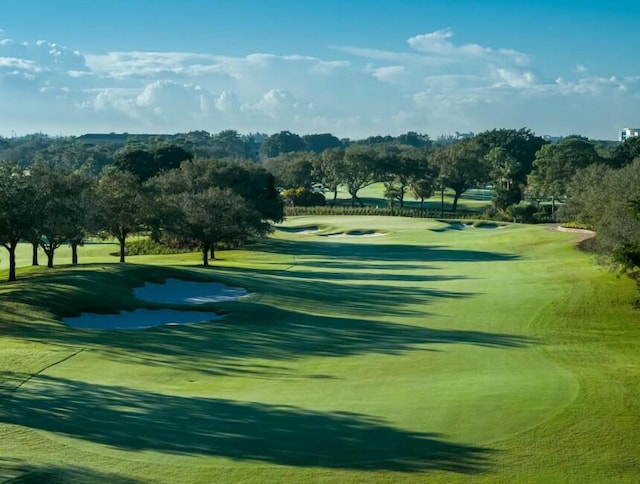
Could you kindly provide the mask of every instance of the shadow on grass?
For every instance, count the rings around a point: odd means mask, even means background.
[[[518,260],[518,256],[513,254],[465,249],[452,249],[440,245],[380,244],[363,243],[358,240],[354,242],[339,242],[293,241],[278,239],[271,239],[255,245],[256,249],[269,253],[292,254],[303,256],[310,256],[325,257],[329,259],[343,258],[349,261],[357,260],[389,262],[412,261],[416,263],[427,262],[489,262]]]
[[[71,329],[61,324],[32,324],[24,334],[32,340],[87,348],[99,351],[106,357],[117,361],[166,367],[213,375],[259,376],[264,378],[301,377],[295,370],[277,364],[307,357],[344,357],[367,354],[399,355],[411,351],[441,351],[440,345],[465,344],[490,348],[524,348],[536,343],[532,339],[515,335],[477,331],[435,329],[363,319],[354,319],[305,314],[275,308],[258,303],[236,303],[237,310],[230,320],[179,326],[167,326],[138,331],[84,331]],[[253,359],[269,360],[274,363],[263,367],[257,366]],[[302,377],[317,377],[317,375],[302,375]]]
[[[226,276],[233,280],[233,284],[247,288],[251,291],[276,297],[279,305],[296,310],[302,308],[314,313],[331,314],[339,314],[359,318],[366,316],[387,318],[415,314],[427,314],[426,307],[437,299],[461,299],[475,296],[475,293],[432,288],[419,284],[427,282],[440,282],[463,279],[463,276],[430,276],[387,274],[380,272],[363,274],[356,271],[347,273],[335,273],[316,271],[306,271],[296,266],[288,271],[257,271],[246,269],[211,269],[219,276]],[[394,282],[413,283],[401,285]]]
[[[141,362],[150,365],[164,365],[185,370],[210,374],[257,375],[267,378],[288,376],[296,371],[270,364],[267,368],[256,367],[250,359],[268,359],[275,364],[309,356],[342,357],[366,354],[399,354],[410,351],[436,350],[427,345],[464,344],[497,348],[519,348],[535,344],[533,340],[516,335],[473,331],[445,330],[388,322],[402,315],[427,316],[428,304],[442,298],[454,300],[474,296],[469,293],[454,292],[416,286],[400,287],[389,284],[336,283],[324,280],[308,280],[314,273],[278,271],[259,271],[227,268],[195,271],[176,268],[114,265],[65,271],[36,276],[12,286],[13,290],[0,295],[0,328],[7,333],[38,341],[93,349],[114,360]],[[168,276],[207,280],[212,278],[275,297],[255,297],[250,301],[198,306],[192,310],[210,310],[231,312],[228,320],[190,325],[160,327],[137,331],[106,331],[74,330],[55,320],[69,314],[69,307],[75,312],[106,312],[139,307],[159,307],[134,300],[131,287],[148,280],[162,280]]]
[[[75,466],[38,465],[18,460],[4,458],[0,458],[0,481],[12,484],[36,484],[91,483],[128,484],[135,484],[142,483],[142,481],[122,476],[115,473],[105,473],[86,468]]]
[[[0,417],[4,422],[33,428],[130,451],[156,451],[170,454],[226,457],[231,459],[300,467],[320,467],[336,469],[379,470],[409,472],[440,470],[469,474],[475,474],[486,470],[490,464],[491,449],[445,441],[441,435],[406,431],[392,427],[381,420],[364,415],[344,412],[321,413],[291,406],[279,406],[219,399],[184,397],[147,392],[124,387],[106,386],[40,375],[29,382],[0,405]]]

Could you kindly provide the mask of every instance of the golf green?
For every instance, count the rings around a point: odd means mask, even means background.
[[[609,272],[575,247],[574,234],[560,233],[541,226],[455,226],[440,221],[383,217],[292,217],[269,239],[241,250],[219,252],[210,269],[198,268],[199,254],[130,257],[126,265],[115,264],[110,243],[81,247],[79,267],[19,268],[17,284],[0,283],[0,477],[37,480],[133,482],[426,482],[454,480],[600,482],[612,479],[632,481],[640,477],[636,464],[640,439],[633,431],[640,423],[637,383],[640,370],[638,315],[633,309],[634,283]],[[214,281],[246,289],[250,295],[242,300],[200,304],[197,309],[225,313],[225,319],[191,325],[163,326],[136,331],[75,330],[61,323],[62,317],[88,312],[115,312],[124,309],[190,308],[134,299],[134,287],[175,277],[197,281]],[[26,265],[30,248],[23,247],[19,260]],[[64,262],[68,255],[62,249],[57,261]]]

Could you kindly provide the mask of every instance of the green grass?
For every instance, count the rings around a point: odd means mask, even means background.
[[[0,477],[23,482],[416,482],[638,482],[640,411],[640,315],[631,306],[636,296],[633,281],[616,278],[573,247],[573,234],[550,232],[541,227],[509,225],[499,231],[469,224],[453,231],[450,222],[384,217],[293,217],[270,239],[241,251],[221,251],[210,269],[198,268],[199,253],[130,257],[127,265],[114,264],[113,245],[95,244],[80,248],[80,267],[19,268],[17,283],[0,283]],[[135,332],[74,331],[58,322],[61,315],[155,306],[133,299],[132,287],[170,277],[215,280],[246,288],[253,294],[248,300],[207,306],[229,314],[225,321],[199,325],[164,327]],[[380,237],[329,238],[328,233],[383,231]],[[292,227],[318,227],[318,233],[298,234]],[[21,266],[30,263],[29,248],[21,248]],[[59,263],[69,255],[61,248]]]
[[[491,202],[493,195],[492,189],[470,189],[459,199],[458,206],[458,210],[465,211],[470,211],[480,213],[491,206]],[[375,183],[364,188],[358,192],[358,196],[366,206],[371,206],[386,207],[388,203],[384,196],[385,189],[383,183]],[[436,192],[432,197],[424,201],[424,210],[437,211],[441,210],[441,203],[440,192]],[[345,188],[341,187],[338,192],[338,204],[350,206],[351,202],[351,197]],[[420,201],[413,198],[410,192],[406,193],[404,203],[405,207],[410,208],[420,208]],[[453,203],[453,191],[446,189],[444,196],[444,203],[445,211],[450,211]],[[329,192],[325,193],[328,205],[331,201],[334,193]]]

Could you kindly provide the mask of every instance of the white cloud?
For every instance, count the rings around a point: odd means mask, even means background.
[[[218,110],[224,113],[237,113],[240,109],[240,102],[237,95],[233,91],[225,90],[218,97],[215,102],[215,105]]]
[[[24,125],[27,132],[43,131],[59,134],[62,125],[76,133],[89,131],[170,132],[195,129],[214,131],[231,128],[244,132],[289,130],[302,133],[331,131],[339,136],[356,137],[412,131],[426,132],[432,135],[456,131],[480,131],[491,128],[528,126],[542,134],[580,132],[605,137],[609,129],[614,137],[618,125],[638,116],[635,107],[640,96],[640,76],[592,76],[585,66],[577,65],[572,73],[551,81],[539,73],[548,70],[543,60],[509,48],[457,42],[451,29],[444,29],[411,37],[399,52],[377,49],[375,45],[361,47],[345,46],[336,48],[338,58],[322,58],[301,52],[285,55],[257,52],[242,56],[227,56],[223,52],[205,53],[177,52],[113,52],[103,55],[85,54],[52,42],[23,43],[0,36],[0,131],[4,134]]]
[[[495,68],[495,73],[499,80],[496,86],[501,86],[505,85],[515,89],[524,89],[532,87],[538,82],[534,74],[529,71],[525,71],[523,72],[512,69],[504,68]]]
[[[530,61],[529,56],[511,49],[500,49],[496,50],[476,44],[470,44],[456,45],[449,40],[454,36],[452,31],[448,29],[433,32],[412,37],[406,42],[416,51],[445,57],[452,61],[468,60],[469,58],[484,59],[490,59],[494,62],[499,59],[520,65],[527,65]]]
[[[393,66],[388,66],[377,68],[372,68],[372,75],[377,79],[381,81],[393,83],[398,81],[398,80],[406,70],[406,67],[401,65],[395,65]]]

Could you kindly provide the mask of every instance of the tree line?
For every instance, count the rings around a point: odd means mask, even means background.
[[[109,236],[118,239],[120,260],[124,263],[127,236],[145,230],[157,240],[175,240],[199,246],[206,266],[218,243],[240,244],[251,238],[264,236],[270,232],[272,223],[283,219],[283,206],[272,175],[256,163],[244,161],[196,159],[187,151],[162,146],[153,151],[140,150],[123,152],[97,176],[70,167],[56,160],[38,160],[25,169],[13,161],[0,161],[0,243],[9,253],[9,281],[16,280],[16,248],[20,242],[26,241],[32,244],[32,263],[37,266],[39,247],[46,253],[48,267],[53,267],[55,252],[63,244],[70,244],[72,251],[72,264],[78,264],[77,249],[89,235]]]
[[[75,262],[78,245],[87,231],[105,231],[120,240],[122,260],[127,235],[143,228],[163,237],[198,240],[203,252],[203,264],[217,243],[226,239],[242,240],[250,234],[265,235],[271,222],[282,219],[282,200],[291,205],[335,204],[339,186],[349,191],[352,206],[363,205],[358,193],[372,183],[382,183],[391,211],[397,205],[403,207],[408,193],[421,202],[448,188],[453,194],[452,211],[456,211],[460,199],[470,188],[485,186],[493,188],[493,202],[485,217],[525,221],[548,221],[572,218],[603,228],[598,233],[607,233],[610,216],[594,219],[594,206],[606,213],[606,199],[584,201],[587,193],[593,197],[606,182],[583,191],[577,187],[598,179],[584,174],[594,169],[607,183],[629,168],[640,154],[640,138],[631,138],[623,143],[598,142],[576,135],[552,143],[527,129],[493,129],[465,139],[441,138],[433,142],[428,135],[410,132],[397,136],[374,136],[361,140],[340,139],[329,133],[299,136],[286,130],[272,135],[242,135],[230,129],[213,135],[203,131],[167,136],[144,135],[66,138],[50,139],[39,134],[17,139],[0,139],[0,159],[9,160],[3,163],[0,241],[11,253],[18,240],[29,240],[34,248],[34,261],[41,246],[52,265],[56,248],[62,243],[70,243]],[[628,185],[620,199],[629,205],[639,195]],[[15,231],[10,228],[16,219],[31,228]],[[635,212],[624,209],[625,228]],[[615,186],[609,193],[621,194],[619,182],[610,181]],[[221,213],[234,215],[226,221],[217,216]],[[559,201],[567,206],[556,214]],[[629,236],[624,242],[629,250]],[[611,241],[601,246],[611,248]]]

